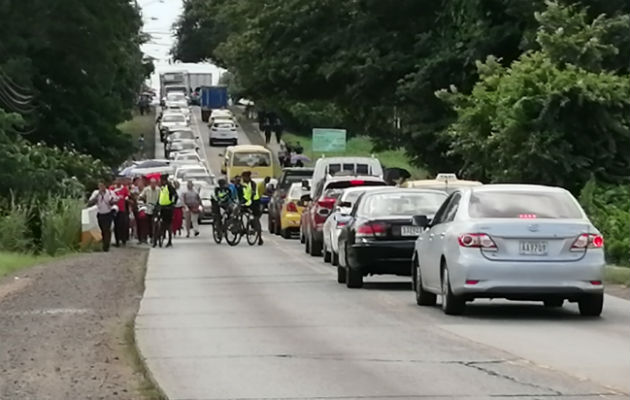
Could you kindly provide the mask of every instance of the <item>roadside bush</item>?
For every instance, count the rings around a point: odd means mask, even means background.
[[[33,250],[33,238],[29,226],[29,219],[31,215],[31,207],[22,205],[18,205],[12,201],[6,212],[0,216],[0,251],[25,253]]]
[[[80,201],[72,198],[52,198],[41,204],[40,219],[41,217],[41,243],[42,251],[50,255],[57,255],[72,251],[77,250],[79,244],[81,232],[81,213],[82,205]]]
[[[630,266],[630,187],[626,185],[607,185],[599,184],[592,178],[581,191],[580,202],[589,216],[591,220],[604,235],[606,256],[609,263],[626,266]]]

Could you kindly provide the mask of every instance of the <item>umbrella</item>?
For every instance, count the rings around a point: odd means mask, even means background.
[[[295,164],[299,161],[303,163],[306,163],[311,162],[311,159],[305,155],[301,154],[292,154],[291,157],[291,164]]]
[[[138,162],[135,166],[137,168],[144,168],[163,167],[168,166],[171,162],[167,160],[160,160],[154,159],[152,160],[147,160]]]

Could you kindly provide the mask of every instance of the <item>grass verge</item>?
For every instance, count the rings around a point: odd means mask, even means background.
[[[621,267],[608,265],[605,269],[605,283],[610,284],[622,285],[626,286],[630,286],[630,268],[626,267]]]
[[[428,176],[427,172],[420,168],[411,165],[409,158],[406,156],[403,150],[391,150],[380,152],[372,152],[373,146],[370,138],[361,136],[363,137],[355,137],[348,140],[346,146],[346,151],[335,153],[328,153],[325,155],[330,157],[337,156],[369,156],[373,155],[381,161],[385,166],[390,168],[394,167],[403,168],[410,172],[413,179],[422,179]],[[312,138],[307,136],[302,136],[287,132],[282,134],[282,139],[287,143],[296,144],[298,141],[304,147],[304,154],[312,160],[319,158],[322,154],[315,154],[312,150]]]
[[[15,253],[0,252],[0,278],[21,269],[29,267],[52,260],[55,257],[44,255],[39,255]]]
[[[151,110],[148,114],[142,115],[136,112],[131,120],[121,123],[118,127],[122,132],[131,136],[133,145],[137,147],[137,154],[138,158],[153,158],[155,151],[155,112],[152,107]],[[144,147],[141,151],[139,147],[139,139],[141,134],[144,134]]]
[[[141,377],[141,381],[138,390],[143,399],[150,400],[168,400],[167,396],[164,394],[155,381],[139,351],[135,336],[135,320],[138,310],[137,310],[125,325],[123,335],[125,346],[125,356],[136,373]],[[148,254],[148,250],[145,255],[142,268],[138,270],[138,276],[135,276],[139,283],[139,292],[142,296],[145,290],[145,277],[147,268]]]

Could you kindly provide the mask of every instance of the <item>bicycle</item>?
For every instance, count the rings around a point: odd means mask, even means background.
[[[153,247],[160,246],[158,247],[163,247],[163,242],[165,238],[166,231],[163,227],[161,212],[160,207],[155,204],[152,217],[153,221],[152,228],[152,238],[151,243]]]
[[[240,214],[241,214],[241,207],[237,205],[234,205],[232,210],[222,223],[223,227],[223,235],[227,243],[231,246],[235,246],[239,244],[243,234],[242,222]]]
[[[217,211],[213,217],[212,228],[213,238],[216,244],[220,244],[225,236],[225,227],[227,223],[229,213],[229,209],[225,206],[217,206]],[[225,208],[224,212],[220,211]]]
[[[243,214],[241,220],[241,226],[245,232],[247,243],[252,246],[258,243],[260,239],[261,235],[260,222],[254,215],[251,209],[247,208]],[[243,218],[244,218],[246,222],[243,222]]]

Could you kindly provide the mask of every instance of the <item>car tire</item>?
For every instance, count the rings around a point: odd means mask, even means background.
[[[578,305],[580,313],[583,316],[597,317],[600,316],[603,309],[604,296],[602,292],[602,294],[589,294],[585,295],[578,300]]]
[[[282,229],[281,232],[281,236],[285,239],[290,239],[291,235],[289,230],[287,229]]]
[[[453,294],[451,287],[450,280],[450,276],[447,268],[445,264],[443,268],[442,287],[442,308],[444,313],[448,315],[461,315],[465,308],[465,300],[460,296]]]
[[[310,241],[310,243],[309,248],[310,250],[309,254],[314,257],[321,256],[322,254],[322,243],[314,240],[313,240],[311,236]]]
[[[232,145],[234,146],[238,145],[238,140],[233,140]]]
[[[330,263],[331,261],[331,254],[328,250],[324,242],[323,247],[323,261],[326,263]]]
[[[276,220],[274,224],[274,233],[277,235],[282,235],[281,223],[280,220]]]
[[[301,227],[300,225],[299,233],[299,237],[300,243],[305,244],[305,238],[303,234],[303,232]]]
[[[345,268],[341,267],[337,267],[337,282],[341,284],[346,283],[346,275],[347,273]]]
[[[347,267],[346,270],[346,286],[349,288],[363,288],[363,275],[360,270]]]
[[[331,264],[334,266],[338,266],[339,264],[339,254],[333,251],[331,251],[332,256],[331,257]]]
[[[544,301],[544,306],[548,308],[560,308],[562,307],[564,303],[564,299],[549,299]]]
[[[416,301],[417,305],[422,306],[435,306],[437,301],[437,295],[424,290],[423,283],[422,285],[421,269],[415,260],[414,276],[415,284],[415,293]]]
[[[304,235],[304,248],[306,253],[309,254],[310,254],[310,242],[306,237],[306,235]]]

